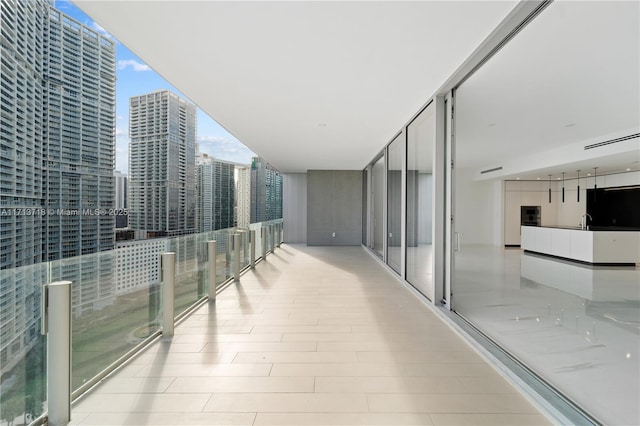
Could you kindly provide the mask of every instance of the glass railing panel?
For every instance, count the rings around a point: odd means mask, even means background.
[[[153,281],[153,277],[160,276],[153,272],[149,274],[136,274],[141,270],[148,271],[152,269],[147,260],[132,254],[134,250],[140,250],[141,246],[123,253],[116,250],[53,261],[49,263],[49,276],[50,282],[67,280],[72,282],[71,290],[72,296],[71,310],[72,332],[72,391],[76,390],[121,357],[125,353],[142,341],[157,329],[158,305],[158,287]]]
[[[47,263],[33,265],[5,270],[0,270],[0,364],[1,368],[0,401],[0,424],[26,424],[41,415],[44,411],[46,396],[46,338],[40,334],[42,285],[47,282]]]
[[[217,285],[221,284],[232,277],[232,268],[229,237],[239,229],[230,228],[217,231],[180,237],[124,242],[115,250],[75,257],[13,269],[0,271],[0,350],[2,373],[0,404],[1,421],[5,423],[27,423],[41,415],[46,407],[46,337],[40,334],[42,287],[44,283],[67,280],[72,282],[72,392],[92,381],[131,350],[160,330],[161,306],[161,254],[172,251],[176,253],[176,265],[175,314],[182,313],[207,293],[207,241],[216,240]],[[247,266],[250,260],[249,232],[245,230],[242,234],[241,268]],[[261,256],[261,222],[250,226],[256,233],[256,257]]]
[[[173,238],[169,240],[169,252],[174,252],[176,261],[175,266],[174,311],[174,316],[179,315],[192,305],[204,295],[206,290],[205,279],[205,273],[207,257],[207,251],[206,242],[210,233],[203,233]]]

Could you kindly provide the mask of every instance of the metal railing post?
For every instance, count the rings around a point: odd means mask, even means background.
[[[270,227],[270,248],[272,252],[274,252],[276,247],[275,242],[275,234],[276,236],[275,228],[275,224],[271,224]]]
[[[241,251],[240,263],[241,267],[244,263],[246,258],[247,260],[248,258],[248,231],[244,229],[239,229],[238,232],[240,236],[240,253]]]
[[[280,247],[283,239],[283,225],[282,223],[278,223],[277,226],[278,233],[277,242],[277,246]]]
[[[267,256],[267,227],[262,225],[261,230],[261,238],[262,252],[262,256],[263,260],[266,260]]]
[[[70,421],[71,409],[71,287],[72,281],[59,281],[43,286],[42,305],[42,324],[41,333],[47,335],[47,388],[48,424],[54,426],[65,425]]]
[[[241,249],[240,244],[240,233],[234,233],[232,238],[233,244],[233,254],[232,258],[233,266],[233,273],[234,281],[240,281],[240,253]]]
[[[216,241],[212,240],[207,242],[208,262],[208,298],[209,302],[214,302],[216,298],[216,272],[217,274],[216,266],[216,262],[217,258],[216,253]]]
[[[161,253],[162,295],[162,308],[163,312],[162,316],[163,320],[162,327],[162,331],[163,337],[172,337],[174,334],[174,302],[175,280],[175,252]]]
[[[251,269],[255,269],[255,256],[256,252],[255,247],[256,238],[256,234],[255,230],[250,230],[249,234],[250,254],[250,265]]]

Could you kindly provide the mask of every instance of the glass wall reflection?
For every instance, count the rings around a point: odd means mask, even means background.
[[[371,193],[372,199],[371,204],[372,208],[371,215],[371,222],[373,229],[373,243],[372,248],[380,257],[384,257],[384,200],[385,194],[384,190],[385,174],[384,156],[380,156],[374,163],[372,167],[372,186]]]
[[[406,145],[404,131],[396,137],[388,147],[387,177],[387,262],[389,266],[399,273],[401,273],[402,217],[402,181],[403,165]]]
[[[520,236],[521,217],[514,218],[514,232],[509,232],[509,211],[520,214],[522,206],[538,206],[544,228],[575,227],[589,210],[585,199],[549,197],[549,183],[536,180],[555,180],[585,167],[575,163],[573,147],[582,152],[587,141],[606,140],[606,135],[640,128],[638,93],[638,51],[638,3],[590,2],[554,2],[459,87],[455,94],[454,228],[461,246],[455,253],[452,287],[452,308],[501,347],[603,424],[640,425],[640,361],[640,258],[634,267],[602,267],[532,255],[517,248],[504,248],[510,235]],[[598,188],[640,185],[640,173],[616,172],[638,166],[615,164],[594,150],[583,164],[592,169],[598,167]],[[549,242],[575,248],[577,240],[555,231]],[[503,179],[532,179],[531,184],[509,188],[509,197],[505,196]],[[579,239],[593,233],[595,242],[605,231],[576,231]],[[504,176],[491,178],[490,170],[505,165]],[[595,63],[607,63],[607,69],[590,67]],[[620,93],[620,97],[612,100],[606,93]],[[594,188],[593,177],[582,184]],[[610,110],[622,111],[620,115],[612,116]],[[627,60],[634,60],[634,66],[625,65]],[[624,85],[634,86],[633,94]],[[532,158],[542,159],[537,165]]]
[[[435,146],[435,106],[431,103],[407,128],[407,220],[406,239],[407,243],[406,260],[406,280],[428,298],[432,297],[433,290],[432,275],[432,232],[433,198],[433,158]]]

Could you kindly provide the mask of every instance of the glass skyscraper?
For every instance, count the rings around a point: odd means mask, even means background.
[[[49,11],[47,54],[44,69],[44,127],[45,131],[44,140],[44,179],[46,186],[47,254],[48,260],[52,260],[112,249],[114,245],[115,216],[110,211],[114,208],[115,118],[115,43],[51,7]]]
[[[130,98],[130,134],[131,140],[129,154],[129,193],[130,197],[129,226],[138,233],[139,238],[187,234],[196,232],[195,214],[196,206],[195,182],[196,128],[196,106],[166,90],[162,90]]]
[[[251,189],[250,222],[252,223],[265,221],[282,218],[282,183],[283,179],[281,173],[260,157],[253,157],[251,167]]]
[[[114,186],[113,174],[115,147],[115,48],[114,42],[58,11],[44,1],[21,2],[9,0],[2,2],[1,96],[0,177],[0,204],[2,216],[0,228],[0,268],[4,269],[111,249],[114,245],[114,217],[99,211],[113,208]]]
[[[251,188],[251,172],[250,167],[246,166],[237,168],[236,197],[236,225],[240,228],[248,228],[250,223],[250,212],[251,198],[250,194]]]
[[[197,168],[197,195],[198,201],[197,216],[198,228],[199,232],[204,232],[233,227],[234,225],[234,218],[235,196],[234,164],[214,159],[210,157],[205,157],[203,164],[199,164]]]

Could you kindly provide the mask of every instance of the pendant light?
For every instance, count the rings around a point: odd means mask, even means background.
[[[599,167],[594,167],[594,186],[593,201],[596,202],[597,200],[597,168]]]
[[[565,200],[565,189],[564,185],[565,177],[565,172],[562,172],[562,201],[564,204]]]
[[[577,187],[577,201],[579,204],[580,200],[580,170],[577,170],[577,178],[578,182]]]
[[[549,181],[548,198],[548,202],[551,203],[552,198],[551,181],[551,174],[549,174]]]

